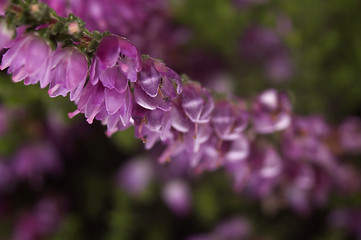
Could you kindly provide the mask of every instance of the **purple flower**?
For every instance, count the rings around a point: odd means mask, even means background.
[[[152,179],[154,174],[154,170],[151,162],[146,159],[139,158],[141,159],[136,159],[128,161],[124,166],[122,166],[117,176],[116,180],[119,186],[125,190],[128,193],[133,196],[137,196],[141,195],[145,191]]]
[[[19,82],[24,79],[24,85],[35,84],[40,81],[40,85],[43,89],[47,85],[49,76],[49,67],[50,59],[52,52],[49,46],[46,41],[39,37],[34,34],[26,34],[12,41],[9,45],[10,49],[3,55],[2,61],[0,69],[3,70],[8,67],[8,73],[12,73],[12,78],[14,82]]]
[[[65,48],[60,48],[56,51],[52,57],[51,61],[50,70],[50,79],[49,77],[50,84],[48,93],[51,97],[55,97],[59,95],[66,96],[69,91],[70,93],[70,100],[73,101],[78,98],[86,80],[88,69],[88,64],[85,55],[78,50],[74,47],[67,47]]]
[[[248,120],[248,115],[245,111],[245,107],[244,103],[240,101],[234,102],[223,100],[216,102],[215,107],[212,114],[211,121],[212,126],[218,137],[223,140],[232,140],[237,139],[247,126]]]
[[[254,195],[260,197],[264,197],[272,193],[272,191],[279,182],[283,168],[283,163],[279,155],[273,147],[267,144],[265,145],[258,144],[258,145],[253,146],[251,153],[247,160],[248,162],[251,173],[248,180],[247,189],[249,191]],[[237,174],[237,172],[234,173]]]
[[[130,122],[133,103],[132,96],[130,90],[127,85],[123,93],[119,93],[118,91],[107,88],[99,81],[96,85],[92,85],[89,81],[82,91],[79,97],[75,102],[77,105],[77,110],[69,114],[70,117],[73,117],[79,113],[84,113],[88,123],[92,124],[94,118],[102,121],[106,124],[108,128],[107,133],[109,136],[116,131],[124,129],[130,126]]]
[[[208,123],[211,118],[211,114],[214,108],[214,102],[212,97],[208,90],[202,88],[199,84],[195,83],[186,83],[183,87],[183,91],[179,98],[174,101],[172,112],[172,126],[177,130],[181,132],[187,132],[193,128],[193,137],[197,139],[198,129],[198,125]]]
[[[276,82],[280,82],[288,79],[291,77],[293,70],[293,65],[289,55],[287,49],[284,45],[279,37],[274,31],[270,29],[266,29],[258,26],[252,26],[244,31],[242,38],[240,42],[241,55],[247,60],[257,64],[261,64],[265,71],[268,77],[272,80]]]
[[[193,83],[188,83],[184,85],[184,90],[181,96],[181,104],[183,109],[185,113],[193,123],[206,123],[210,121],[211,114],[213,110],[214,106],[214,102],[210,92],[203,88],[199,84]]]
[[[175,180],[168,182],[163,189],[163,199],[164,201],[171,210],[176,214],[180,216],[184,216],[188,214],[190,210],[191,206],[191,192],[188,185],[183,181],[179,180]]]
[[[178,96],[182,91],[182,86],[181,79],[178,74],[171,69],[165,66],[165,64],[155,59],[147,58],[143,60],[143,65],[142,70],[139,75],[139,78],[134,88],[134,94],[135,100],[138,104],[144,108],[151,110],[158,108],[164,111],[169,111],[171,107],[172,100]],[[174,87],[176,84],[176,89]]]
[[[288,97],[285,93],[279,93],[275,90],[271,89],[262,93],[254,100],[253,105],[253,122],[255,131],[262,134],[269,134],[278,131],[286,129],[290,125],[291,121],[291,105],[290,101]]]
[[[21,215],[14,229],[12,239],[17,240],[23,240],[46,239],[52,233],[56,231],[59,227],[63,216],[63,208],[64,203],[63,203],[62,199],[53,197],[45,197],[38,202],[31,211]]]
[[[15,176],[20,179],[24,179],[28,181],[34,189],[35,188],[41,187],[44,181],[44,175],[47,174],[58,175],[62,170],[62,166],[58,155],[51,145],[44,143],[39,143],[37,144],[25,146],[18,150],[17,154],[14,157],[12,164],[12,166]]]
[[[329,138],[330,130],[326,123],[321,117],[315,116],[308,117],[294,117],[291,126],[283,133],[283,137],[282,144],[284,155],[288,158],[293,160],[297,159],[300,160],[304,160],[313,161],[327,168],[332,169],[336,168],[336,160],[327,143],[327,139]]]
[[[172,138],[172,133],[170,132],[171,128],[171,117],[170,112],[166,112],[159,109],[149,110],[143,108],[138,105],[136,105],[133,110],[133,114],[132,117],[134,121],[135,129],[135,136],[143,140],[145,144],[146,149],[152,148],[156,142],[160,139],[164,142],[168,139]]]
[[[340,143],[345,152],[357,153],[361,153],[361,119],[354,117],[350,117],[343,122],[339,128],[338,132],[339,134]]]
[[[79,97],[76,101],[77,106],[77,110],[68,116],[72,117],[81,112],[85,114],[87,121],[91,124],[95,118],[102,121],[108,126],[107,134],[110,135],[118,130],[124,129],[130,126],[130,122],[133,104],[133,98],[128,83],[128,79],[133,82],[137,80],[137,74],[141,68],[141,62],[139,53],[135,46],[125,39],[112,35],[103,38],[99,44],[90,69],[90,80],[81,92]]]
[[[104,86],[110,89],[115,89],[119,92],[123,92],[128,79],[134,83],[137,79],[137,74],[141,69],[141,58],[137,48],[124,38],[113,35],[109,35],[104,37],[99,44],[90,69],[90,81],[93,85],[97,84],[100,79]]]

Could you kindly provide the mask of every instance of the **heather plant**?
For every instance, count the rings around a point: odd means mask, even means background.
[[[13,235],[13,239],[48,239],[52,235],[67,239],[79,236],[85,238],[138,239],[255,239],[253,235],[283,239],[312,226],[313,222],[321,221],[322,230],[312,230],[299,236],[307,238],[322,236],[327,218],[353,236],[357,236],[358,232],[349,219],[357,219],[358,215],[345,212],[328,216],[331,210],[353,203],[357,208],[360,191],[360,179],[357,160],[361,144],[361,124],[358,116],[331,116],[344,110],[328,111],[324,106],[313,112],[307,106],[320,97],[312,95],[307,103],[293,87],[303,85],[296,77],[302,69],[292,57],[286,38],[292,43],[292,35],[298,26],[284,13],[276,13],[274,28],[252,23],[242,26],[243,32],[230,31],[228,37],[222,35],[223,28],[216,28],[210,32],[208,27],[194,33],[194,37],[217,49],[213,52],[217,67],[207,67],[208,61],[197,63],[210,70],[203,73],[197,64],[191,68],[185,59],[193,54],[189,52],[169,54],[156,49],[167,49],[174,44],[169,40],[179,29],[169,29],[170,5],[164,1],[155,1],[150,4],[146,1],[46,1],[54,10],[42,2],[13,0],[8,3],[0,20],[1,69],[9,74],[12,81],[47,88],[49,97],[68,96],[72,106],[67,100],[53,99],[51,104],[44,93],[35,86],[24,88],[12,85],[8,78],[1,93],[4,103],[0,113],[1,135],[6,143],[14,133],[10,131],[12,98],[25,105],[32,101],[44,108],[37,128],[25,121],[18,123],[29,142],[16,140],[14,146],[8,147],[1,158],[0,209],[4,209],[2,220],[12,226],[4,228],[4,236]],[[224,25],[241,20],[242,12],[256,8],[263,12],[271,5],[270,1],[234,1],[228,4],[220,0],[208,5],[210,13],[221,7],[229,16],[218,23]],[[233,68],[235,72],[244,74],[243,80],[236,83],[234,92],[205,87],[208,77]],[[48,192],[58,192],[50,201],[31,201],[36,209],[21,215],[17,208],[26,202],[8,204],[22,192],[24,180],[30,196],[53,196]],[[72,120],[73,128],[51,116],[57,111],[69,111],[68,116],[84,115],[89,126],[83,123],[82,117]],[[188,3],[178,3],[189,18],[178,17],[180,22],[188,23],[204,2],[200,0],[191,10]],[[135,136],[143,143],[146,150],[141,158],[134,157]],[[187,68],[204,76],[201,83],[184,74],[176,73]],[[18,87],[25,93],[18,100],[6,90]],[[277,231],[278,226],[289,219],[289,230]],[[175,37],[176,43],[184,43],[189,31],[183,36]],[[203,23],[195,18],[193,30],[200,29]],[[290,5],[278,3],[278,7],[290,12]],[[276,230],[271,231],[264,225],[271,222]],[[17,211],[16,217],[9,217],[12,207]],[[27,91],[35,93],[27,103]],[[250,225],[255,225],[261,231],[250,231]],[[149,31],[157,36],[149,36],[143,31]],[[99,122],[107,128],[104,134]],[[244,67],[237,67],[239,62],[245,62]],[[198,48],[197,41],[189,49]],[[251,72],[258,69],[262,76]],[[230,52],[227,46],[232,46],[235,51]],[[243,216],[225,221],[235,215]],[[96,225],[91,231],[83,230]],[[224,81],[220,73],[218,82]],[[298,224],[310,220],[310,224]],[[227,26],[232,29],[238,24]],[[348,108],[355,108],[357,102]],[[302,115],[305,111],[313,114]]]

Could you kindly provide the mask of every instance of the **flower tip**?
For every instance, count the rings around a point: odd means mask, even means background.
[[[80,113],[80,111],[78,110],[73,111],[75,112],[68,113],[68,117],[71,119],[76,116],[76,115]]]
[[[106,136],[109,138],[113,135],[115,131],[106,130],[108,131],[106,131]]]

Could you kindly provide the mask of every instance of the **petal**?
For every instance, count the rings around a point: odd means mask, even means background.
[[[201,116],[201,114],[203,109],[204,99],[199,95],[201,94],[197,93],[193,87],[190,86],[185,89],[184,90],[182,96],[181,94],[182,100],[182,106],[185,112],[191,120],[193,122],[198,122]]]
[[[102,64],[106,67],[113,67],[116,63],[118,61],[121,49],[120,48],[118,41],[118,37],[114,35],[110,35],[103,38],[100,42],[97,48],[96,53],[96,57],[98,57]]]
[[[120,52],[129,58],[134,62],[134,66],[137,72],[138,72],[141,70],[142,66],[141,57],[139,52],[137,48],[125,38],[118,38],[119,42]]]
[[[26,62],[25,66],[26,70],[29,74],[35,74],[35,73],[40,71],[43,66],[45,65],[47,60],[49,59],[51,52],[50,48],[45,41],[39,38],[34,38],[29,44],[28,49],[26,49],[27,53],[26,58]]]
[[[147,127],[152,131],[157,131],[161,129],[163,121],[164,115],[165,112],[161,110],[157,109],[151,111],[147,111],[145,115],[147,123]]]
[[[140,73],[140,79],[139,77],[138,81],[144,92],[148,94],[149,96],[154,97],[158,94],[159,85],[161,80],[161,78],[159,74],[153,67],[148,64],[146,65],[145,65]]]
[[[88,63],[85,56],[80,51],[76,50],[72,50],[72,53],[70,57],[66,73],[66,86],[70,91],[75,89],[86,79],[88,70]]]
[[[111,68],[108,68],[101,73],[100,79],[104,86],[110,89],[115,89],[120,92],[124,92],[128,86],[128,81],[120,70],[119,67],[115,66]]]
[[[108,114],[111,115],[115,114],[124,103],[125,98],[125,94],[123,93],[119,93],[117,90],[105,88],[105,103]]]
[[[154,98],[152,98],[143,91],[139,84],[135,84],[134,87],[134,96],[136,103],[146,109],[153,110],[157,108],[157,104]]]

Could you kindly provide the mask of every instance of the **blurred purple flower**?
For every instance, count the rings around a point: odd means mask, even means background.
[[[340,126],[338,130],[339,133],[340,143],[342,147],[345,152],[357,153],[361,153],[361,119],[356,117],[351,117],[347,119],[346,119]]]
[[[154,176],[154,170],[152,165],[150,161],[146,159],[138,158],[137,159],[129,160],[125,165],[121,167],[116,177],[117,184],[129,194],[133,196],[138,196],[143,194],[146,189],[149,185]]]
[[[191,209],[191,191],[189,187],[184,181],[178,180],[172,180],[167,183],[163,188],[163,199],[166,204],[176,215],[183,216],[188,215]]]
[[[237,139],[247,126],[248,122],[248,114],[245,110],[245,103],[239,100],[234,102],[232,101],[221,100],[216,102],[215,107],[213,111],[211,119],[211,123],[215,132],[220,139],[225,140],[232,140]]]
[[[312,116],[308,117],[294,117],[292,121],[291,126],[283,133],[282,148],[283,152],[286,157],[292,160],[306,160],[315,162],[329,169],[335,169],[336,160],[334,155],[331,151],[327,143],[327,139],[329,138],[330,130],[324,119],[318,116]]]
[[[47,174],[53,175],[57,175],[61,173],[62,169],[62,165],[59,158],[58,154],[54,148],[50,145],[46,143],[38,143],[36,144],[28,145],[20,148],[16,154],[13,158],[12,165],[13,170],[17,178],[29,181],[30,185],[34,188],[41,187],[44,181],[44,176]]]
[[[12,238],[14,240],[30,240],[45,239],[58,228],[60,224],[63,217],[64,207],[64,203],[62,199],[51,197],[47,197],[40,200],[35,206],[32,210],[22,215],[18,221],[15,227]]]
[[[291,121],[291,117],[292,111],[291,103],[288,97],[285,93],[279,93],[273,89],[262,92],[254,101],[253,104],[253,122],[255,131],[262,134],[269,134],[278,131],[286,129],[290,125]]]
[[[274,189],[279,183],[282,174],[283,168],[283,162],[280,157],[276,151],[273,147],[269,145],[263,146],[253,146],[251,153],[247,160],[251,173],[248,180],[247,189],[253,195],[260,197],[264,197],[272,193]],[[237,172],[234,173],[237,174]]]
[[[242,38],[240,43],[241,53],[242,56],[249,61],[261,64],[264,68],[269,78],[274,81],[279,82],[286,80],[291,77],[293,70],[293,65],[286,48],[280,39],[274,31],[257,26],[252,26],[245,30]]]
[[[12,80],[15,82],[19,82],[24,79],[24,85],[35,84],[40,81],[40,85],[43,89],[47,85],[49,76],[49,68],[50,60],[52,52],[49,46],[46,41],[39,37],[34,34],[26,34],[9,43],[10,49],[3,55],[1,64],[0,69],[3,70],[8,67],[8,73],[12,75]]]

